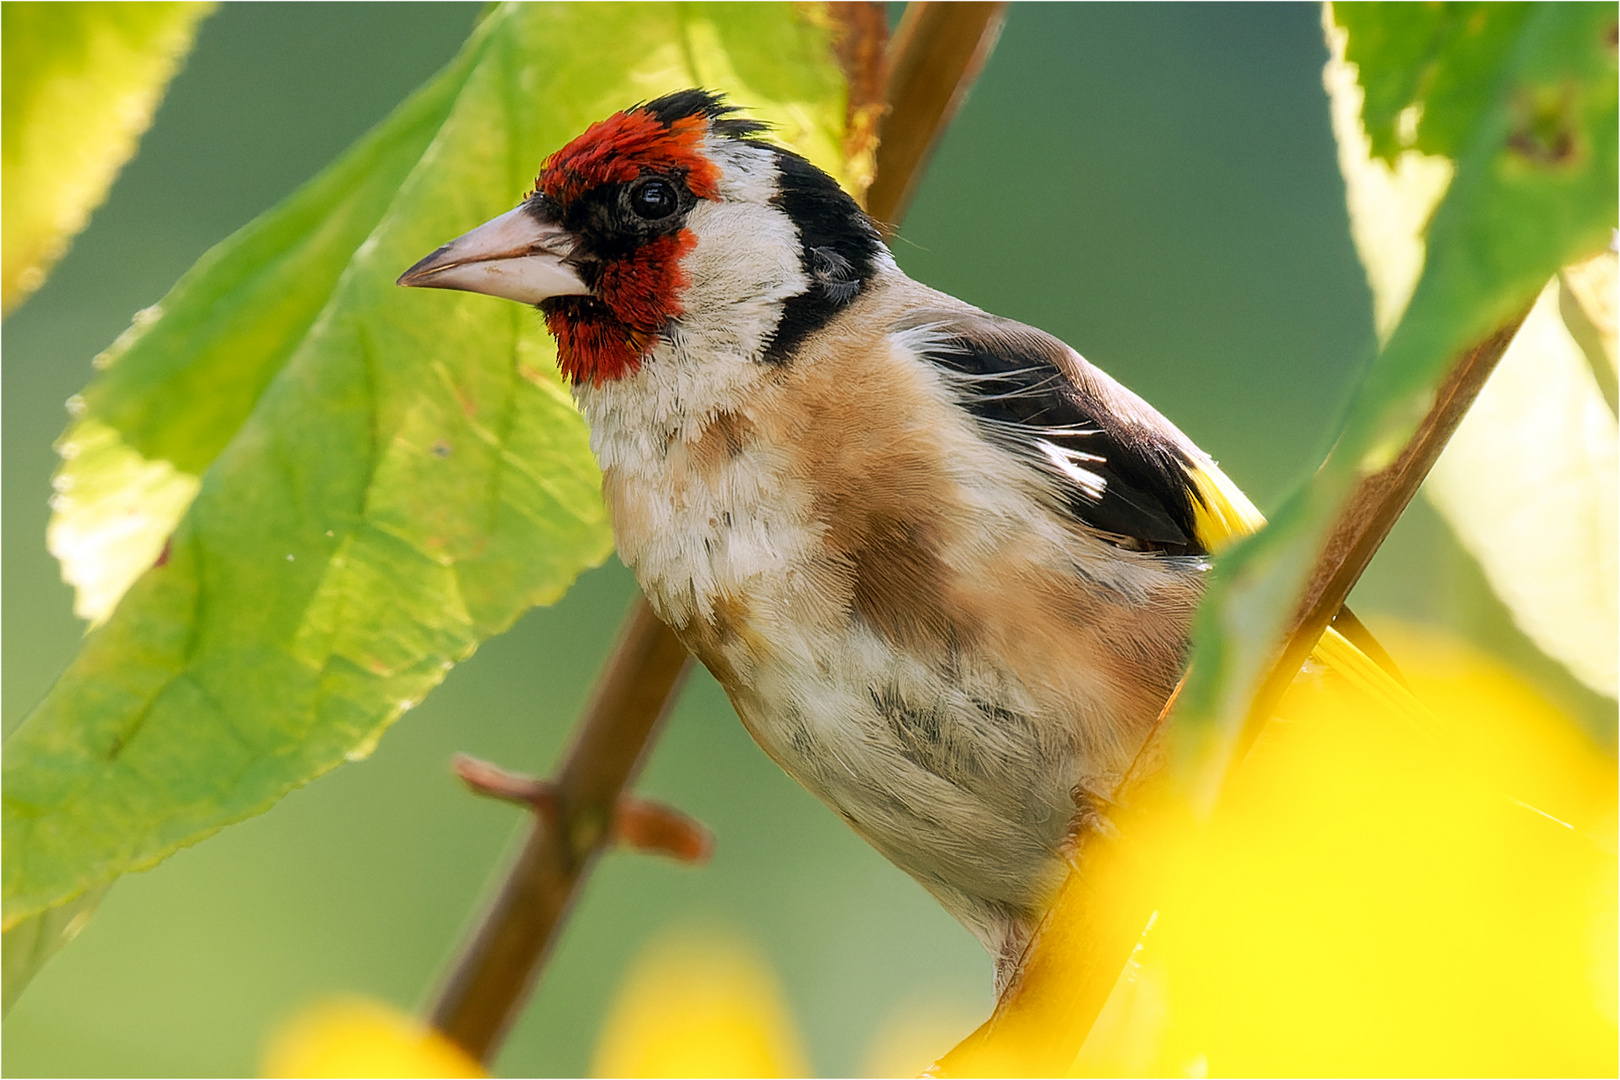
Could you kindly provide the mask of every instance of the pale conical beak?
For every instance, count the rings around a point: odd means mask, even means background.
[[[534,305],[550,297],[565,295],[590,295],[591,289],[563,261],[573,249],[574,239],[562,228],[542,222],[521,207],[495,218],[443,246],[410,268],[396,280],[400,286],[452,289],[486,294]]]

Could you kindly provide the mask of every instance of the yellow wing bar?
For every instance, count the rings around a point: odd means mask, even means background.
[[[1200,542],[1211,552],[1217,552],[1238,538],[1252,533],[1265,524],[1265,518],[1238,486],[1209,459],[1203,458],[1194,464],[1191,475],[1197,497],[1194,501],[1195,524]],[[1424,706],[1395,678],[1336,629],[1329,628],[1313,649],[1309,660],[1330,670],[1431,735],[1433,731],[1432,720]]]

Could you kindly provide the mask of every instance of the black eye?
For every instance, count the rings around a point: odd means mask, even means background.
[[[630,204],[636,215],[649,220],[657,220],[668,216],[676,211],[679,202],[674,186],[665,180],[655,178],[641,181],[630,193]]]

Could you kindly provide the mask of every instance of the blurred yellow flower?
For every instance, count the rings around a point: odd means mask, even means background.
[[[375,1002],[354,997],[321,1002],[294,1016],[274,1033],[268,1045],[260,1071],[262,1076],[273,1078],[379,1077],[486,1077],[481,1065],[453,1043],[414,1018]]]
[[[1612,758],[1522,681],[1471,648],[1408,627],[1378,627],[1421,706],[1400,707],[1400,691],[1369,694],[1329,672],[1300,679],[1204,824],[1127,837],[1133,859],[1141,860],[1157,914],[1071,1070],[1074,1075],[1613,1075],[1620,1063],[1615,764]],[[688,931],[656,939],[635,959],[604,1021],[591,1067],[594,1076],[804,1076],[809,1066],[775,975],[752,948],[724,933]],[[265,1061],[268,1076],[475,1076],[478,1065],[409,1019],[367,1002],[321,1005],[283,1028]],[[867,1075],[916,1075],[966,1033],[978,1019],[956,1008],[912,1001],[879,1025],[862,1063]],[[976,1062],[992,1076],[1004,1045]]]
[[[735,938],[701,930],[655,939],[634,962],[603,1025],[591,1068],[598,1077],[786,1077],[807,1075],[809,1065],[775,977],[757,953]]]
[[[1433,713],[1421,730],[1330,678],[1301,680],[1238,773],[1210,822],[1161,841],[1145,854],[1160,871],[1153,887],[1159,915],[1075,1066],[1078,1072],[1178,1075],[1613,1075],[1617,1068],[1615,781],[1614,761],[1522,682],[1469,648],[1392,626],[1379,633],[1401,664],[1415,694]]]

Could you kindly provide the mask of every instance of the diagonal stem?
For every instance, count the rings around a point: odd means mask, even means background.
[[[1528,308],[1457,358],[1448,377],[1437,389],[1433,403],[1397,460],[1363,480],[1340,510],[1290,624],[1284,643],[1252,704],[1233,759],[1239,761],[1271,715],[1319,639],[1340,612],[1350,592],[1432,468],[1528,314]]]
[[[867,210],[879,222],[898,224],[904,216],[938,141],[960,108],[999,37],[1007,5],[1003,2],[944,2],[921,0],[909,4],[891,44],[887,90],[890,112],[883,126],[876,175],[868,193]]]
[[[691,659],[674,634],[657,619],[643,597],[637,597],[586,709],[558,778],[549,788],[553,811],[540,815],[493,904],[450,973],[431,1011],[431,1024],[481,1061],[489,1062],[528,995],[598,854],[610,837],[615,811],[672,704]],[[915,3],[909,6],[898,37],[885,57],[886,17],[879,3],[832,4],[837,52],[849,70],[851,123],[878,110],[870,99],[876,87],[885,87],[892,112],[884,123],[868,205],[873,216],[886,222],[900,218],[929,152],[959,106],[998,36],[1005,3]],[[885,61],[895,76],[884,76]]]

